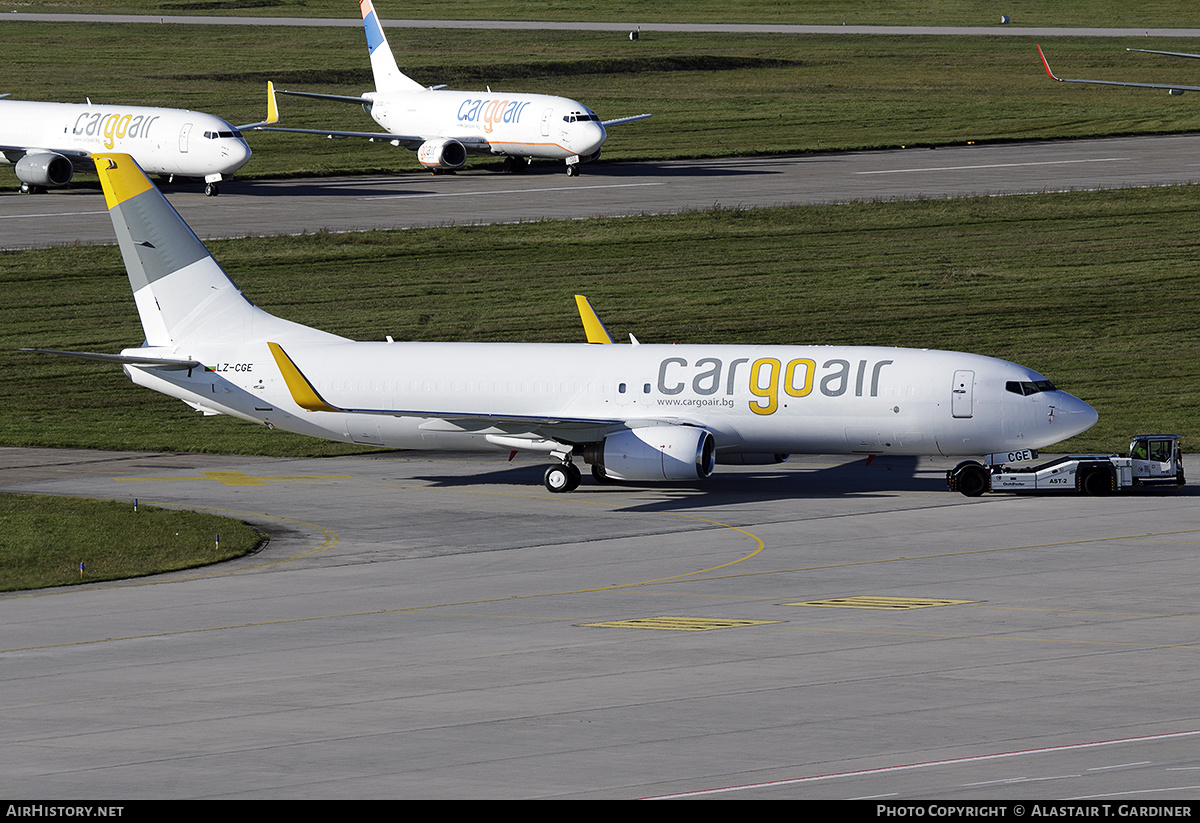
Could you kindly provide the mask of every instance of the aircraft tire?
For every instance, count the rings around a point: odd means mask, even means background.
[[[979,497],[986,491],[989,485],[989,477],[986,469],[980,465],[970,465],[963,468],[957,479],[958,490],[965,496],[972,497]]]
[[[571,165],[567,167],[567,173],[568,177],[575,177],[579,176],[579,170],[577,165]]]
[[[602,465],[598,464],[592,464],[591,471],[593,477],[597,483],[605,485],[613,484],[615,481],[607,475]]]
[[[204,192],[205,196],[211,197],[215,197],[219,195],[219,186],[214,183],[208,183],[205,185]]]
[[[581,479],[581,472],[574,464],[568,463],[555,464],[548,467],[544,476],[544,483],[547,489],[553,493],[563,493],[572,491],[579,487]]]

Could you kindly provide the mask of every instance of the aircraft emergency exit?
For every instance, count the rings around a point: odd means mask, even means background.
[[[40,193],[51,187],[65,186],[77,171],[92,171],[95,153],[118,151],[134,156],[145,171],[162,175],[205,179],[205,195],[218,196],[220,183],[247,163],[252,153],[240,131],[276,122],[273,96],[268,88],[268,120],[236,127],[213,115],[189,110],[130,106],[21,101],[0,99],[0,161],[14,166],[23,193]]]
[[[278,429],[339,441],[409,449],[525,450],[547,456],[546,487],[555,492],[573,490],[582,478],[576,461],[590,463],[597,481],[695,481],[711,475],[717,462],[771,463],[791,453],[980,455],[1046,446],[1089,429],[1097,420],[1096,411],[1026,367],[977,354],[884,347],[735,345],[614,344],[585,299],[578,300],[589,344],[357,342],[274,317],[248,301],[130,156],[98,155],[97,168],[143,327],[145,343],[117,354],[50,352],[122,364],[132,382],[177,398],[207,415],[224,414]]]
[[[652,117],[647,114],[602,121],[591,109],[573,100],[549,95],[454,91],[438,86],[427,88],[400,72],[370,0],[359,0],[376,90],[364,93],[360,97],[279,90],[283,94],[359,104],[388,133],[376,133],[275,127],[271,130],[324,135],[331,138],[363,138],[416,150],[419,162],[434,173],[463,167],[468,153],[504,156],[506,170],[515,172],[534,158],[565,160],[569,177],[578,175],[580,163],[596,159],[607,136],[607,127]]]
[[[1119,81],[1063,78],[1057,76],[1052,72],[1039,44],[1037,48],[1046,72],[1051,79],[1061,82],[1137,87],[1167,90],[1169,95],[1181,95],[1186,91],[1200,91],[1200,86],[1172,84],[1143,83]],[[1200,59],[1200,54],[1181,53],[1143,49],[1127,48],[1127,51],[1162,55],[1176,57]]]

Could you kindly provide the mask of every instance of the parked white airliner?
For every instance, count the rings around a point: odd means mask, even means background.
[[[984,455],[1046,446],[1086,430],[1097,421],[1096,411],[1026,367],[976,354],[886,347],[614,344],[584,299],[578,301],[590,344],[356,342],[278,318],[251,304],[129,156],[99,155],[97,167],[145,333],[145,344],[116,354],[53,352],[122,364],[131,381],[182,400],[204,414],[224,414],[276,428],[340,441],[410,449],[501,449],[540,452],[553,461],[544,478],[550,491],[570,491],[581,481],[575,459],[590,463],[596,480],[694,481],[711,475],[715,462],[768,463],[794,452],[914,455]]]
[[[97,153],[117,151],[132,154],[147,173],[205,179],[205,195],[218,196],[220,183],[247,163],[252,153],[240,131],[276,122],[273,97],[268,89],[268,120],[236,127],[213,115],[182,109],[24,101],[0,99],[0,161],[14,166],[23,193],[35,193],[66,185],[76,171],[93,171],[92,157]]]
[[[271,130],[325,135],[332,138],[359,137],[417,150],[419,162],[434,172],[457,169],[464,165],[468,153],[504,156],[506,169],[514,172],[534,158],[565,160],[569,177],[579,174],[579,163],[596,159],[607,136],[607,127],[652,117],[646,114],[603,121],[589,108],[573,100],[549,95],[454,91],[438,87],[427,88],[400,72],[370,0],[359,0],[376,88],[357,97],[283,90],[279,93],[360,104],[388,133],[377,133],[281,128]]]

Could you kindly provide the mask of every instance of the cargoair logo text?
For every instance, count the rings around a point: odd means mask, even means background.
[[[701,397],[710,397],[719,393],[729,396],[734,395],[740,371],[748,385],[748,392],[756,398],[749,401],[749,410],[760,415],[770,415],[778,410],[780,397],[803,398],[816,391],[825,396],[838,397],[853,391],[854,396],[878,396],[881,371],[893,360],[870,361],[861,359],[855,364],[843,359],[829,359],[819,367],[814,359],[798,358],[785,362],[776,358],[736,358],[726,365],[720,358],[710,357],[702,358],[691,364],[683,357],[670,357],[661,361],[658,371],[657,389],[662,395],[672,396],[681,394],[687,389]]]
[[[84,112],[76,120],[72,131],[73,135],[104,136],[103,146],[109,149],[114,148],[115,140],[129,138],[149,138],[151,127],[160,117],[156,115],[136,115],[98,112],[94,113]]]
[[[502,100],[466,99],[459,106],[457,117],[460,122],[482,122],[485,132],[491,132],[497,123],[514,123],[518,122],[525,109],[531,102],[526,102]]]

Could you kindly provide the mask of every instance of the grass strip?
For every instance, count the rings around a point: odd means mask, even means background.
[[[140,505],[135,512],[132,502],[106,501],[31,495],[0,495],[0,591],[13,591],[130,578],[197,567],[241,556],[255,549],[263,536],[245,523],[216,515]]]
[[[210,242],[210,248],[252,300],[275,315],[357,339],[583,342],[571,295],[587,294],[616,339],[633,331],[642,342],[877,345],[940,348],[992,355],[1033,367],[1100,410],[1099,426],[1068,444],[1069,449],[1114,450],[1136,432],[1179,432],[1194,449],[1200,393],[1200,332],[1195,313],[1200,260],[1193,228],[1200,186],[775,209],[724,209],[680,215]],[[311,456],[360,450],[193,412],[180,402],[131,386],[118,369],[95,363],[16,352],[19,346],[109,352],[140,344],[142,333],[116,247],[11,251],[0,257],[0,286],[8,301],[0,334],[0,444]]]
[[[650,112],[654,118],[613,128],[600,162],[806,152],[1024,139],[1047,139],[1200,131],[1200,108],[1194,98],[1140,89],[1057,84],[1046,77],[1030,37],[817,36],[650,33],[635,43],[611,33],[579,31],[469,31],[464,30],[398,30],[388,33],[401,67],[420,82],[469,89],[557,94],[581,101],[605,118]],[[280,48],[278,28],[92,24],[43,24],[4,21],[5,91],[18,99],[139,104],[204,110],[241,125],[264,117],[266,80],[282,88],[356,95],[373,88],[363,34],[358,28],[286,28],[287,48]],[[319,136],[256,132],[247,136],[255,155],[240,174],[245,177],[380,172],[420,172],[413,151],[359,140],[327,140]],[[1054,38],[1041,41],[1055,69],[1064,76],[1196,84],[1193,61],[1125,52],[1125,46],[1179,51],[1179,42],[1168,38]],[[361,131],[379,128],[358,106],[280,96],[283,125]],[[15,176],[4,171],[0,185],[17,187]],[[499,165],[494,158],[469,159],[470,165]],[[55,48],[46,48],[47,30],[53,33]]]

